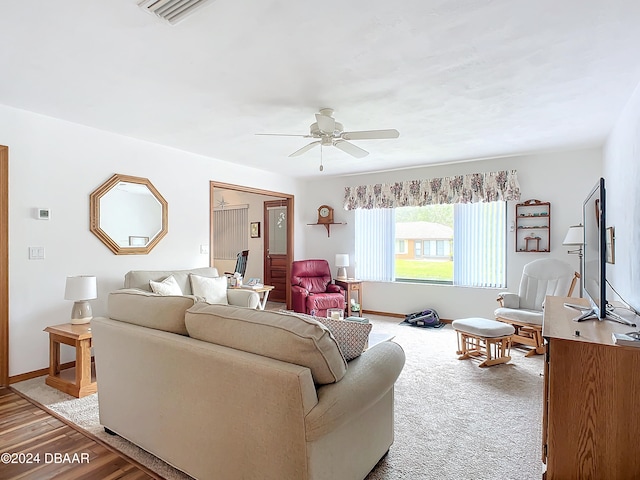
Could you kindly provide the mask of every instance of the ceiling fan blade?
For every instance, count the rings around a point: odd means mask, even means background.
[[[384,139],[399,138],[399,132],[394,129],[387,129],[385,130],[372,130],[366,131],[344,132],[340,137],[347,140],[374,139]]]
[[[344,140],[336,140],[333,144],[335,147],[340,149],[345,152],[357,158],[362,158],[368,155],[369,152],[351,143]]]
[[[305,134],[289,134],[269,133],[257,133],[254,135],[267,136],[287,136],[296,137],[311,138],[311,135]]]
[[[315,114],[316,119],[318,127],[320,131],[329,134],[333,134],[335,127],[335,123],[336,123],[334,118],[326,115],[320,114]]]
[[[317,145],[321,145],[321,141],[314,141],[291,154],[288,156],[291,157],[298,156],[303,154]]]

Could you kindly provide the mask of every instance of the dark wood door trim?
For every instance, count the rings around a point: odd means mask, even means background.
[[[8,147],[0,145],[0,385],[5,386],[9,385],[9,276],[8,269],[9,265],[8,244],[8,215],[9,191],[8,187],[9,181],[8,175],[9,171],[8,166]]]
[[[214,181],[210,181],[210,205],[209,209],[210,217],[210,224],[209,233],[210,239],[209,260],[210,266],[214,266],[213,252],[214,254],[213,241],[213,226],[214,204],[214,192],[215,188],[240,191],[241,192],[278,197],[286,200],[288,216],[287,229],[287,261],[286,284],[290,286],[290,279],[291,263],[293,259],[294,231],[294,227],[292,219],[294,218],[294,195],[285,193],[238,185]],[[289,310],[291,307],[291,296],[290,289],[286,289],[286,305]]]

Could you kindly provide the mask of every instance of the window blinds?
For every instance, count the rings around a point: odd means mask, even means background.
[[[213,233],[213,251],[215,259],[224,260],[235,260],[239,252],[248,249],[249,228],[248,221],[248,206],[242,206],[236,207],[228,206],[223,209],[214,209],[213,222],[214,226]]]

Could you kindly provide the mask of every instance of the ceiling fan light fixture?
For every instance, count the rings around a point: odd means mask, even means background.
[[[399,132],[394,129],[344,132],[343,125],[335,120],[332,116],[333,110],[329,108],[322,108],[320,112],[315,114],[316,121],[310,125],[310,135],[272,133],[258,134],[256,135],[295,136],[318,139],[290,154],[289,157],[300,156],[319,144],[322,150],[323,146],[333,146],[355,158],[363,158],[370,153],[347,140],[361,140],[393,139],[399,137]],[[320,170],[323,171],[322,158],[322,151],[321,152],[321,159]]]

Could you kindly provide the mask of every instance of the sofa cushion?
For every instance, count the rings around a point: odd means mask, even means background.
[[[180,287],[176,281],[174,276],[170,275],[162,281],[158,282],[151,280],[149,282],[152,292],[161,295],[184,295]]]
[[[122,289],[109,294],[107,310],[109,318],[137,325],[183,335],[188,335],[184,320],[185,312],[196,303],[197,299],[193,296],[164,296],[137,289]]]
[[[346,361],[349,361],[361,355],[365,349],[368,343],[370,333],[373,325],[367,322],[353,321],[347,319],[341,320],[313,316],[286,310],[279,311],[284,314],[297,316],[316,321],[326,326],[334,337]]]
[[[214,304],[228,305],[227,294],[227,281],[226,277],[206,277],[194,274],[190,274],[191,288],[193,295],[204,298],[207,303]]]
[[[296,316],[286,315],[276,312],[255,310],[239,307],[198,303],[186,311],[185,322],[190,336],[197,339],[303,366],[309,368],[316,384],[327,384],[339,381],[346,372],[346,363],[335,340],[327,328],[315,321]]]

